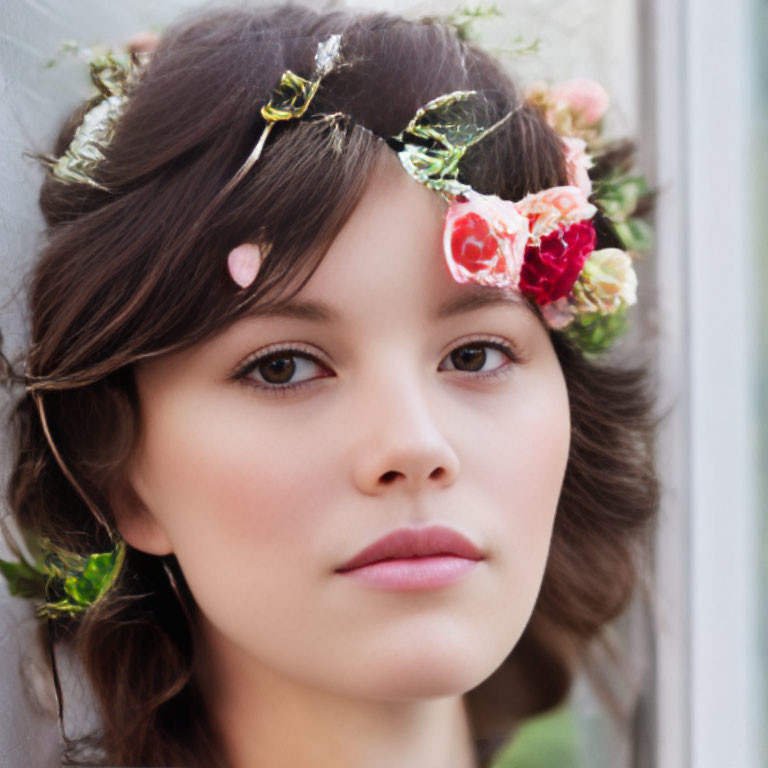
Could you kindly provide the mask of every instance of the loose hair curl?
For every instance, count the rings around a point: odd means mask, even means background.
[[[185,20],[168,30],[132,93],[97,176],[104,189],[45,179],[39,200],[47,225],[47,244],[34,266],[29,291],[31,338],[26,372],[37,391],[20,397],[13,410],[14,462],[7,496],[19,527],[77,553],[109,549],[113,499],[131,493],[124,472],[138,435],[138,399],[132,368],[135,361],[192,345],[219,332],[250,309],[301,289],[360,199],[381,147],[375,136],[397,135],[420,106],[442,93],[468,89],[483,91],[493,121],[515,109],[513,117],[466,154],[461,178],[480,192],[515,200],[533,191],[567,183],[561,142],[495,61],[437,19],[409,22],[384,14],[317,13],[297,7],[219,11]],[[635,585],[635,545],[656,510],[657,488],[653,466],[651,401],[643,372],[590,362],[558,332],[550,334],[567,383],[572,421],[571,447],[540,596],[522,638],[496,673],[466,696],[475,737],[503,736],[515,723],[562,702],[587,641],[626,607]],[[124,568],[115,587],[81,619],[58,622],[55,636],[75,645],[101,708],[102,728],[97,742],[106,764],[224,766],[218,735],[213,731],[197,681],[194,635],[195,606],[174,557],[152,557],[128,547]],[[309,73],[318,39],[343,30],[345,65],[325,78],[309,113],[343,112],[352,119],[341,126],[305,119],[277,127],[255,169],[228,196],[219,194],[253,147],[264,125],[259,111],[283,70]],[[261,243],[268,255],[257,280],[239,301],[225,267],[228,250],[245,241]],[[54,151],[64,153],[83,114],[82,108],[64,126]],[[617,245],[609,226],[598,227],[598,247]],[[36,399],[42,404],[50,436],[65,466],[59,464],[43,429]],[[92,507],[103,513],[107,529],[93,516]]]

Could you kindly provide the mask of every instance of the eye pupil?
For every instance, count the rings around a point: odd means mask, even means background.
[[[459,370],[476,371],[481,369],[486,364],[486,352],[484,348],[479,346],[469,346],[454,350],[451,354],[451,360],[454,366]]]
[[[259,371],[265,380],[275,384],[286,383],[293,377],[296,367],[295,359],[291,356],[282,355],[284,356],[269,358],[259,366]]]

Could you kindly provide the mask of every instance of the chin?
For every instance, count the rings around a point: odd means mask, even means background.
[[[503,659],[484,660],[486,663],[469,663],[465,660],[455,659],[449,665],[432,660],[421,665],[417,670],[401,668],[393,671],[384,679],[373,683],[374,691],[368,691],[368,697],[389,701],[413,701],[460,696],[478,686],[496,670]]]
[[[522,627],[509,642],[489,642],[489,635],[459,636],[447,634],[426,639],[414,637],[408,647],[399,646],[391,649],[384,655],[374,656],[365,672],[357,680],[366,680],[368,691],[362,695],[390,701],[409,701],[462,695],[479,685],[496,671],[510,653],[522,631]]]

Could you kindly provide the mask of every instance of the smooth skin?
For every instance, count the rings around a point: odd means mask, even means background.
[[[514,647],[530,617],[541,585],[569,449],[570,419],[564,378],[545,327],[520,294],[454,282],[440,250],[445,202],[407,175],[386,147],[363,198],[297,300],[324,305],[281,315],[248,317],[194,348],[138,364],[136,371],[141,410],[141,433],[129,476],[137,501],[118,512],[120,530],[129,544],[153,554],[175,553],[200,611],[201,674],[229,756],[235,768],[302,766],[345,768],[468,768],[475,765],[462,695],[490,676]],[[407,593],[373,589],[334,571],[370,543],[397,528],[433,525],[453,527],[480,548],[485,558],[457,584]]]

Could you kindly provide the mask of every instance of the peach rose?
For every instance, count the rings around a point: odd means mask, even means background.
[[[581,277],[582,289],[594,311],[608,314],[618,311],[620,308],[635,304],[637,300],[637,279],[631,257],[624,251],[614,248],[608,248],[593,252],[586,264]]]
[[[588,202],[587,196],[582,188],[575,186],[562,186],[549,188],[540,192],[530,194],[515,204],[518,212],[532,220],[532,235],[537,241],[561,226],[592,218],[597,210],[595,206]]]

